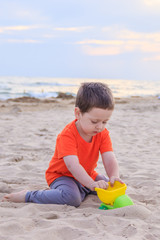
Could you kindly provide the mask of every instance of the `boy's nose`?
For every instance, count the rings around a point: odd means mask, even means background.
[[[96,126],[96,129],[99,131],[103,130],[102,129],[102,123],[98,123]]]

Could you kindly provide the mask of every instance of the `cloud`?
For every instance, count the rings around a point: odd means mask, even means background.
[[[70,35],[71,37],[75,35],[72,35],[77,32],[78,33],[82,33],[90,29],[92,29],[93,28],[89,26],[83,27],[57,27],[59,28],[54,27],[51,25],[18,25],[16,26],[1,26],[0,28],[0,32],[1,36],[3,34],[10,35],[11,38],[15,38],[13,37],[16,33],[17,36],[19,34],[20,39],[24,38],[22,37],[26,38],[26,34],[25,36],[24,33],[27,32],[27,38],[33,38],[34,35],[37,39],[37,35],[39,39],[47,39],[60,38],[64,39],[65,35],[59,34],[59,32],[65,33],[63,32],[68,32],[72,33]],[[15,43],[17,41],[16,39]],[[35,31],[36,30],[38,31]]]
[[[121,53],[121,49],[118,47],[97,47],[87,46],[83,46],[83,48],[82,49],[85,54],[92,56],[100,56],[113,55],[117,55]]]
[[[83,32],[88,30],[94,27],[89,26],[86,26],[84,27],[65,27],[53,28],[53,30],[57,31],[72,32]]]
[[[110,27],[104,27],[102,28],[102,32],[104,32],[108,38],[124,39],[137,40],[141,40],[148,39],[156,41],[160,41],[160,32],[147,32],[149,33],[143,32],[138,32],[132,31],[128,29],[120,29],[120,26],[112,26]]]
[[[114,41],[100,40],[93,39],[91,40],[86,40],[80,41],[75,44],[78,44],[83,45],[82,49],[85,54],[92,56],[98,56],[113,55],[117,55],[121,53],[122,51],[120,47],[120,46],[122,47],[124,43],[123,41],[113,40]]]
[[[82,49],[85,54],[93,56],[118,55],[124,53],[130,52],[153,53],[160,53],[160,32],[148,33],[137,32],[126,29],[122,29],[120,30],[116,27],[115,29],[110,27],[102,28],[102,32],[106,33],[106,36],[107,40],[97,39],[87,39],[80,41],[76,42],[76,44],[81,45],[82,45]]]
[[[39,37],[39,33],[35,32],[35,29],[39,29],[44,27],[43,26],[33,25],[18,25],[16,26],[4,26],[0,27],[0,34],[4,37],[1,37],[1,39],[0,43],[31,43],[33,44],[38,43],[42,43],[41,37]],[[28,33],[25,33],[26,32]]]
[[[44,28],[44,29],[48,29],[56,31],[71,32],[83,32],[93,28],[94,27],[89,26],[83,27],[65,27],[53,28],[52,26],[44,25],[45,26],[39,25],[19,25],[15,26],[4,26],[0,27],[0,33],[4,33],[8,31],[24,31],[28,30]]]
[[[8,0],[2,1],[4,0],[0,0],[1,5],[0,12],[0,19],[2,24],[5,19],[5,22],[9,22],[13,24],[18,23],[18,22],[22,24],[27,23],[35,24],[39,23],[43,23],[47,21],[48,20],[48,16],[46,13],[44,16],[44,7],[45,9],[46,3],[45,6],[42,2],[42,8],[40,2],[33,1],[27,0],[29,1],[22,1],[16,0],[12,1]]]
[[[123,41],[113,40],[114,41],[109,40],[111,41],[107,40],[99,40],[93,39],[91,40],[87,39],[89,40],[85,40],[77,42],[77,44],[82,44],[82,45],[86,44],[101,45],[108,45],[112,44],[117,45],[122,45],[123,43]]]
[[[13,43],[29,43],[33,44],[38,43],[42,43],[42,41],[31,39],[7,39],[6,42]]]
[[[160,5],[160,1],[158,0],[143,0],[144,4],[148,6],[152,6],[150,7],[155,6],[157,7],[157,5]]]
[[[28,26],[24,25],[19,25],[17,26],[6,26],[0,27],[0,33],[4,33],[14,31],[23,31],[35,29],[40,28],[40,26],[32,25]]]
[[[123,39],[138,40],[144,41],[145,40],[150,40],[156,42],[156,41],[159,42],[160,40],[160,32],[153,32],[147,33],[141,32],[137,32],[125,29],[123,30],[122,30],[116,33],[115,36],[119,39]]]

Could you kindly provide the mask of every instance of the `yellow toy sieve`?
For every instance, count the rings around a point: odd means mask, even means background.
[[[104,189],[99,188],[95,188],[95,192],[96,191],[99,198],[103,203],[113,205],[114,202],[116,198],[122,195],[124,195],[127,188],[126,184],[124,182],[123,184],[117,181],[115,181],[113,188],[110,183],[111,182],[108,182],[109,186],[106,190]]]

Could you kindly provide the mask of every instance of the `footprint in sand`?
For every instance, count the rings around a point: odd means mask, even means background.
[[[43,217],[48,220],[52,220],[57,219],[60,217],[56,214],[52,213],[46,213],[40,216]]]

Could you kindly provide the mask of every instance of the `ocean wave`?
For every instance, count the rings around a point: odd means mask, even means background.
[[[142,96],[160,96],[160,81],[147,81],[121,80],[93,79],[64,79],[42,78],[38,78],[16,77],[0,77],[0,99],[4,99],[23,97],[23,96],[39,98],[44,98],[57,97],[58,93],[61,92],[69,94],[75,96],[77,92],[78,88],[82,82],[94,81],[107,83],[113,92],[114,97],[119,97]]]
[[[58,87],[56,86],[61,87],[74,87],[78,85],[74,84],[70,84],[62,83],[52,82],[54,83],[48,82],[37,82],[33,83],[24,83],[24,86],[34,86],[32,87],[37,86],[55,86]]]

